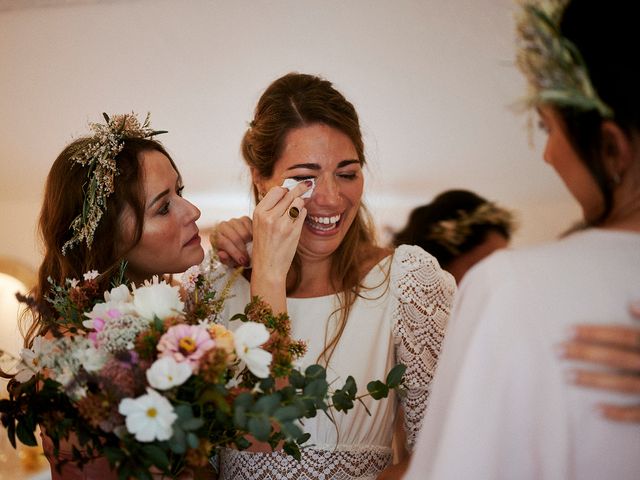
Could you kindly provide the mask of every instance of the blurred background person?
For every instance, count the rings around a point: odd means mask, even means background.
[[[450,272],[459,284],[465,274],[472,266],[492,253],[496,250],[507,247],[516,227],[514,216],[511,212],[469,190],[448,190],[439,194],[428,204],[416,208],[411,212],[407,224],[394,236],[393,245],[417,245],[436,257],[442,268]]]

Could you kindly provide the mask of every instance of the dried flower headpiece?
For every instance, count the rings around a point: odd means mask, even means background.
[[[167,132],[154,130],[150,128],[149,113],[141,125],[134,113],[114,116],[110,118],[107,114],[103,113],[106,123],[90,123],[90,129],[94,132],[87,144],[71,158],[72,162],[79,164],[87,169],[87,180],[84,186],[85,195],[82,211],[71,223],[70,228],[73,232],[73,236],[62,247],[63,255],[76,244],[85,241],[89,249],[91,247],[95,231],[106,208],[107,199],[114,192],[114,178],[118,173],[116,162],[116,157],[124,147],[124,138],[147,138]]]
[[[427,237],[429,240],[433,240],[441,245],[454,255],[458,255],[461,253],[459,248],[468,238],[471,233],[474,226],[485,225],[495,225],[503,228],[510,234],[515,228],[514,216],[510,211],[497,206],[493,203],[487,202],[480,205],[470,213],[460,209],[456,218],[439,221],[432,227]]]
[[[559,24],[568,0],[540,0],[536,2],[526,0],[521,3],[521,9],[517,24],[518,44],[517,64],[529,82],[530,94],[525,101],[528,106],[534,106],[543,103],[574,107],[584,111],[595,110],[604,118],[613,118],[614,114],[613,110],[601,100],[591,82],[587,67],[577,47],[560,33]]]

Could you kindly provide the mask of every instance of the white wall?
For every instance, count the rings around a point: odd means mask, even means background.
[[[85,132],[87,122],[100,120],[100,112],[152,111],[153,126],[171,131],[162,139],[180,165],[187,187],[186,194],[203,208],[202,227],[218,219],[249,211],[249,183],[239,153],[239,143],[260,93],[273,79],[292,70],[326,75],[354,103],[361,117],[369,163],[367,197],[380,224],[398,228],[412,207],[428,201],[442,189],[465,187],[519,210],[523,226],[515,243],[526,244],[554,237],[577,217],[578,211],[560,183],[541,159],[539,135],[533,134],[534,147],[530,147],[525,116],[513,114],[511,106],[524,93],[524,84],[513,64],[513,0],[351,0],[209,1],[203,0],[65,1],[65,6],[0,10],[0,220],[3,230],[0,240],[0,255],[12,256],[36,266],[39,258],[33,235],[45,175],[54,157],[70,139]],[[0,6],[56,3],[54,1],[0,2]]]

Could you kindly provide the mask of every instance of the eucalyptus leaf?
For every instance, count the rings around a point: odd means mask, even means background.
[[[389,372],[386,378],[386,382],[387,386],[391,389],[396,387],[400,385],[403,379],[404,374],[406,371],[406,366],[402,364],[398,364],[393,367]]]
[[[271,430],[271,424],[267,416],[257,416],[249,419],[248,424],[248,429],[250,434],[254,436],[257,440],[265,442],[268,440],[269,434]]]
[[[382,399],[387,397],[389,392],[388,386],[382,382],[378,380],[370,382],[367,386],[367,389],[370,395],[376,400]]]

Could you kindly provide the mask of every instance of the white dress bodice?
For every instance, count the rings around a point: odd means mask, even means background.
[[[412,445],[421,422],[455,288],[454,278],[441,269],[435,259],[418,247],[400,246],[394,253],[377,264],[363,280],[364,288],[353,306],[344,330],[327,366],[327,380],[340,388],[350,374],[356,379],[359,394],[366,393],[366,384],[372,380],[384,380],[389,370],[397,363],[408,365],[405,381],[407,395],[400,399],[404,410],[408,444]],[[393,395],[377,402],[368,397],[364,401],[371,415],[360,404],[346,414],[333,412],[334,424],[323,413],[304,421],[303,429],[312,435],[302,450],[303,460],[299,462],[281,452],[253,453],[225,449],[221,456],[221,478],[266,480],[288,478],[302,479],[337,478],[346,480],[375,478],[390,463],[392,439],[398,399]],[[337,320],[338,299],[337,294],[312,298],[287,298],[287,306],[292,325],[292,337],[308,342],[307,352],[300,362],[301,367],[316,363],[325,345],[325,338],[331,339]],[[241,277],[234,286],[234,297],[228,300],[226,307],[230,313],[241,311],[250,298],[249,283]]]

